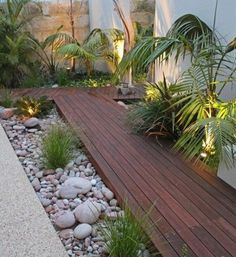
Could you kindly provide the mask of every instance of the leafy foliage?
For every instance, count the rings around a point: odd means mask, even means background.
[[[2,106],[6,108],[8,108],[13,107],[14,101],[12,93],[9,89],[5,88],[0,88],[0,106]]]
[[[204,21],[200,20],[197,16],[190,14],[186,14],[175,21],[165,37],[157,37],[149,36],[138,42],[134,48],[127,54],[120,64],[116,76],[121,76],[132,66],[139,70],[145,70],[152,64],[156,61],[161,62],[170,58],[170,56],[174,55],[176,60],[180,57],[183,57],[189,53],[195,55],[200,49],[209,44],[212,40],[216,40],[213,35],[212,31]]]
[[[39,117],[44,116],[48,114],[52,108],[52,104],[45,95],[37,99],[32,97],[26,96],[17,100],[16,105],[18,114],[21,115],[28,117]]]
[[[39,14],[41,10],[40,10],[39,6],[33,3],[29,0],[7,0],[6,3],[1,5],[0,10],[0,71],[1,75],[0,79],[0,83],[7,87],[14,87],[18,86],[25,75],[29,73],[33,66],[31,44],[29,38],[29,33],[24,30],[26,26],[31,19]],[[38,11],[34,12],[32,7],[34,5]],[[28,5],[31,4],[31,7]]]
[[[149,84],[147,88],[148,94],[145,101],[135,104],[131,110],[128,115],[128,122],[133,129],[137,132],[141,132],[147,135],[162,136],[166,136],[174,138],[178,137],[180,132],[180,128],[177,122],[176,116],[178,111],[180,107],[177,105],[173,105],[176,100],[173,96],[174,93],[172,89],[175,85],[167,85],[166,81],[164,76],[164,81],[157,84]]]
[[[215,28],[211,29],[202,21],[198,17],[189,14],[181,17],[175,22],[165,37],[151,38],[147,38],[142,41],[129,53],[120,66],[119,73],[125,72],[132,65],[136,65],[136,67],[146,68],[155,62],[161,62],[170,60],[171,55],[178,61],[186,56],[191,56],[191,66],[171,88],[172,92],[170,108],[165,109],[175,108],[176,117],[175,121],[178,127],[182,130],[176,144],[177,149],[182,150],[186,157],[201,159],[208,163],[213,163],[213,160],[225,161],[228,166],[234,165],[234,157],[231,150],[232,145],[236,144],[235,110],[236,100],[225,102],[221,100],[221,95],[225,88],[235,83],[236,63],[236,58],[231,53],[236,47],[235,40],[231,41],[228,45],[224,46],[221,44],[215,32]],[[151,130],[154,126],[150,121],[160,118],[163,121],[163,113],[157,108],[158,113],[156,115],[154,109],[149,113],[150,117],[148,117],[148,108],[143,108],[147,113],[146,117],[139,114],[140,112],[136,113],[137,121],[146,121]],[[151,106],[159,106],[159,100],[155,95]],[[160,128],[155,128],[156,132],[160,132]],[[154,97],[152,96],[149,91],[149,97]]]
[[[63,45],[68,44],[74,41],[74,39],[66,33],[64,33],[60,32],[62,28],[62,26],[57,29],[57,31],[53,34],[52,34],[47,37],[46,37],[44,41],[40,42],[36,39],[32,37],[31,38],[31,42],[33,50],[33,52],[36,57],[41,63],[43,71],[47,73],[48,73],[53,79],[55,75],[59,70],[59,66],[62,60],[59,55],[58,53],[58,49],[63,46]]]
[[[87,72],[90,76],[93,70],[93,65],[95,61],[100,60],[104,60],[110,63],[117,65],[117,55],[115,49],[113,45],[117,41],[123,38],[123,33],[116,29],[108,30],[94,29],[87,37],[82,44],[77,41],[65,44],[58,48],[58,53],[62,55],[67,59],[75,58],[79,61],[80,65],[85,66]]]
[[[73,149],[76,141],[72,132],[68,127],[62,124],[57,124],[53,126],[48,130],[47,134],[44,138],[42,144],[42,149],[43,155],[45,162],[46,167],[54,169],[59,168],[64,168],[72,158],[73,156]]]

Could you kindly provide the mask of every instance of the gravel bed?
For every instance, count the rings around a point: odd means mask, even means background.
[[[55,170],[49,170],[44,167],[41,150],[41,142],[42,138],[49,126],[61,121],[55,110],[52,114],[43,119],[39,119],[33,118],[25,123],[14,116],[6,120],[0,119],[0,121],[5,130],[12,145],[24,169],[27,176],[44,208],[55,228],[69,256],[98,257],[102,256],[105,252],[105,244],[99,232],[104,217],[108,217],[114,220],[118,215],[123,215],[123,211],[118,207],[117,202],[112,191],[107,188],[99,175],[97,174],[95,169],[81,149],[77,149],[74,153],[74,157],[64,169],[58,168]]]

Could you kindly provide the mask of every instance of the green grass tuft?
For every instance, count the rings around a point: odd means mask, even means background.
[[[143,252],[148,250],[150,255],[148,256],[159,256],[157,250],[153,248],[153,246],[150,240],[143,230],[143,227],[150,228],[150,226],[147,221],[147,217],[145,214],[144,216],[138,215],[135,219],[134,217],[129,209],[125,207],[124,216],[119,217],[115,220],[111,220],[108,218],[106,218],[101,229],[101,233],[106,243],[106,250],[110,257],[135,257],[142,256]]]
[[[48,130],[47,135],[43,138],[42,147],[42,151],[45,162],[46,167],[50,169],[63,168],[64,168],[73,157],[73,150],[76,143],[76,139],[71,130],[66,126],[61,124],[57,124],[55,125],[54,125]]]
[[[12,93],[9,89],[5,88],[1,88],[0,86],[1,93],[0,94],[0,106],[2,106],[6,108],[11,108],[13,106],[14,102]]]

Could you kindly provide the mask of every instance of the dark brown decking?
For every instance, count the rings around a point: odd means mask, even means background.
[[[119,100],[135,100],[143,98],[145,94],[144,86],[140,85],[137,85],[136,88],[135,93],[130,95],[125,96],[118,94],[118,91],[116,87],[112,86],[103,87],[97,88],[71,88],[73,87],[67,88],[60,88],[62,87],[56,88],[34,88],[14,89],[13,92],[15,97],[20,97],[26,95],[34,97],[38,97],[46,95],[51,99],[52,99],[57,96],[62,95],[73,95],[78,93],[79,92],[84,91],[88,92],[89,91],[97,92],[101,94],[107,95],[110,98],[118,101]]]
[[[60,111],[72,126],[80,135],[94,163],[105,181],[115,192],[120,201],[127,199],[133,210],[140,207],[146,212],[153,206],[150,218],[154,225],[154,229],[151,236],[154,243],[164,256],[181,256],[184,244],[188,246],[188,256],[236,256],[236,198],[235,191],[220,180],[203,170],[197,169],[186,163],[175,155],[147,139],[132,134],[124,124],[124,110],[105,96],[94,93],[82,92],[73,96],[59,96],[54,99]]]
[[[50,93],[62,115],[77,132],[84,144],[93,163],[108,186],[113,189],[120,203],[128,200],[129,206],[134,214],[138,207],[146,212],[153,208],[149,218],[153,228],[150,236],[154,244],[160,251],[164,257],[172,257],[183,256],[183,246],[187,246],[188,256],[205,257],[223,257],[236,256],[236,191],[216,177],[208,173],[202,168],[197,168],[181,159],[178,155],[173,153],[168,147],[161,147],[150,139],[132,134],[125,124],[125,110],[112,100],[108,93],[102,95],[96,90],[72,90],[62,91],[55,89]],[[30,91],[37,96],[40,91]]]

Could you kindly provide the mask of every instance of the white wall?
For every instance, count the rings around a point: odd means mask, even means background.
[[[164,35],[176,19],[185,14],[192,14],[196,15],[204,21],[211,27],[213,27],[215,6],[216,0],[156,0],[157,5],[156,6],[157,19],[156,20],[157,35],[162,36]],[[216,29],[222,36],[222,42],[225,44],[230,42],[236,35],[236,0],[219,0],[219,3],[217,13]],[[157,75],[158,79],[162,79],[162,72],[164,68],[167,77],[170,81],[176,80],[183,70],[185,66],[178,65],[172,64],[168,65],[168,68],[165,66],[158,70],[158,74]],[[231,85],[225,93],[223,97],[228,99],[232,98],[236,98],[236,85]],[[236,53],[232,53],[235,55]]]

